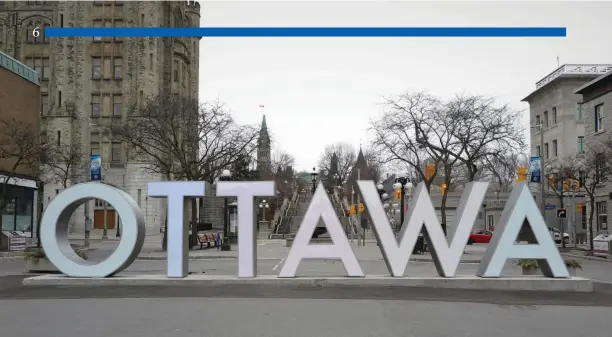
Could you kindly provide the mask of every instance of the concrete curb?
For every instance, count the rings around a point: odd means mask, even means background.
[[[553,291],[576,292],[594,292],[593,282],[588,279],[576,277],[565,279],[555,279],[540,277],[479,278],[474,276],[462,276],[453,278],[431,277],[410,277],[396,278],[388,276],[368,276],[361,278],[339,277],[319,278],[311,277],[279,278],[273,275],[260,276],[256,278],[248,279],[222,275],[191,275],[185,278],[168,278],[164,275],[143,275],[103,278],[72,278],[61,275],[50,274],[23,279],[22,286],[155,286],[212,286],[219,287],[235,285],[246,286],[268,286],[293,288],[300,287],[358,287],[383,288],[394,287],[429,288],[463,289],[519,291]]]
[[[579,259],[591,260],[604,262],[608,262],[612,263],[612,259],[610,259],[603,257],[588,256],[578,255],[574,254],[562,253],[562,256],[567,257]]]

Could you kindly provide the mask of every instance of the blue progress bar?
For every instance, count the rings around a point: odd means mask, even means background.
[[[566,27],[560,27],[201,27],[199,28],[45,28],[46,37],[566,37]]]

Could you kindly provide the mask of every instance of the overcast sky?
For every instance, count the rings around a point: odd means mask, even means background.
[[[535,83],[557,67],[557,56],[561,63],[612,63],[612,3],[600,2],[343,2],[202,2],[201,26],[566,26],[567,38],[247,38],[203,38],[201,42],[200,75],[200,100],[213,100],[218,98],[228,104],[240,123],[259,123],[264,112],[275,142],[273,149],[283,149],[296,157],[298,169],[310,170],[317,162],[326,144],[342,141],[350,142],[357,148],[361,142],[365,145],[368,140],[367,130],[370,120],[380,114],[382,97],[409,91],[424,90],[445,97],[458,93],[491,95],[520,109],[529,109],[520,100],[535,89]]]

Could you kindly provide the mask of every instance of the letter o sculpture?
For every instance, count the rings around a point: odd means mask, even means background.
[[[145,235],[145,224],[144,217],[137,203],[125,192],[117,188],[101,183],[83,183],[68,188],[53,199],[46,209],[41,222],[40,233],[41,243],[47,258],[60,271],[69,277],[108,277],[122,271],[135,261],[143,246]],[[122,221],[122,235],[117,248],[109,257],[98,263],[93,263],[83,259],[75,253],[70,244],[68,234],[69,221],[73,213],[82,203],[93,199],[100,199],[112,204]]]

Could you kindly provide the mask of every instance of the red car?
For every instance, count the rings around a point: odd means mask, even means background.
[[[470,235],[468,242],[469,245],[476,243],[489,243],[493,234],[491,231],[483,230],[474,230]]]

